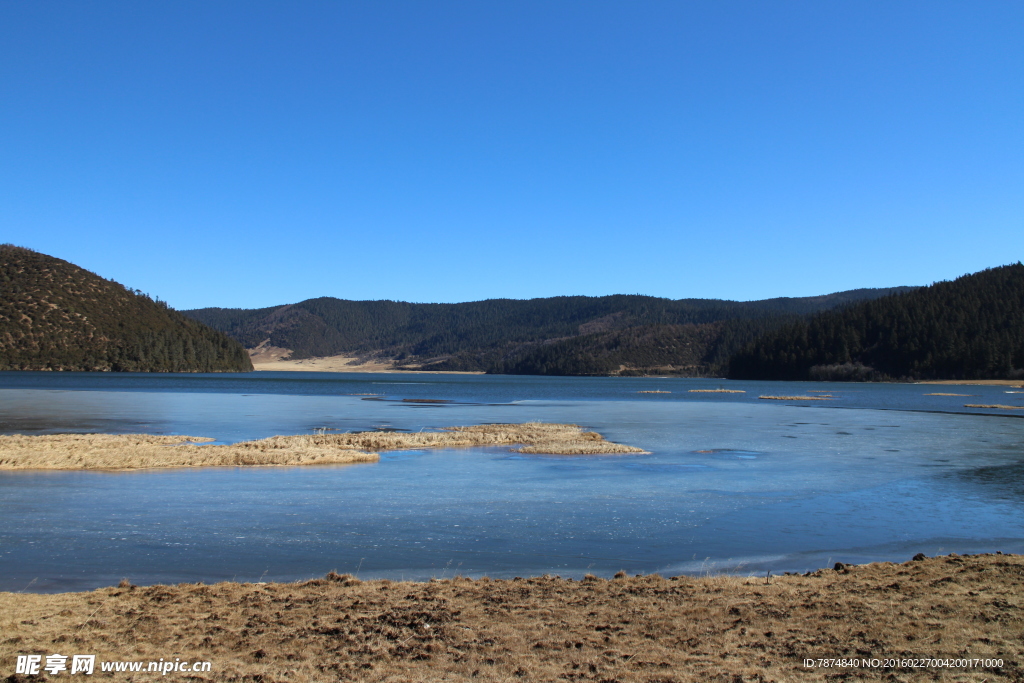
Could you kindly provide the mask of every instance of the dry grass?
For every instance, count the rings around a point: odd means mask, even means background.
[[[380,456],[351,448],[345,449],[324,443],[322,437],[313,435],[280,437],[228,445],[196,445],[213,440],[204,437],[144,435],[60,434],[32,436],[16,435],[0,436],[0,469],[129,469],[187,467],[340,464],[376,461]]]
[[[472,446],[495,446],[525,444],[515,452],[560,455],[586,455],[644,453],[642,449],[629,445],[607,441],[598,432],[586,432],[577,425],[566,425],[543,422],[529,422],[522,424],[475,425],[470,427],[446,427],[440,432],[356,432],[323,435],[326,441],[335,445],[363,451],[405,451],[425,449],[455,449]],[[273,438],[294,438],[286,436],[277,436]]]
[[[335,439],[339,445],[373,451],[436,448],[506,446],[523,445],[514,451],[523,453],[566,455],[613,454],[638,454],[646,452],[639,448],[608,442],[597,432],[585,432],[578,425],[543,423],[525,423],[521,424],[496,424],[446,428],[440,432],[401,433],[395,432],[367,432],[331,435],[326,438]]]
[[[717,389],[694,389],[689,391],[689,393],[746,393],[745,390]]]
[[[1015,406],[999,404],[965,404],[964,407],[975,408],[993,409],[1012,410],[1024,410],[1024,406]]]
[[[793,400],[810,401],[833,400],[831,396],[783,396],[761,395],[758,399],[775,400]]]
[[[283,466],[340,464],[378,461],[378,451],[481,446],[508,446],[524,444],[517,452],[565,455],[644,453],[641,449],[605,441],[600,434],[584,431],[576,425],[539,423],[447,427],[443,432],[400,433],[392,432],[369,432],[283,436],[229,445],[196,445],[213,440],[205,437],[135,435],[71,434],[30,436],[20,435],[0,436],[0,470],[23,469],[120,469],[231,466]]]
[[[809,575],[766,578],[645,576],[575,581],[549,577],[495,581],[456,579],[419,583],[358,580],[336,574],[299,584],[232,584],[133,587],[129,584],[90,592],[49,595],[0,593],[0,663],[12,672],[16,654],[93,653],[99,661],[181,659],[212,661],[211,673],[173,678],[194,683],[241,681],[266,683],[492,681],[575,681],[653,683],[820,680],[965,681],[1023,680],[1022,581],[1024,557],[985,554],[971,557],[940,557],[902,564],[886,563],[821,570]],[[804,668],[803,658],[1002,658],[1002,669]],[[117,680],[153,681],[153,674],[118,674]],[[10,677],[7,681],[30,681],[37,677]]]

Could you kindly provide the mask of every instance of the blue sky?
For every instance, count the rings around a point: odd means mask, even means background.
[[[1009,2],[483,2],[57,2],[25,1],[0,3],[0,239],[68,260],[181,307],[263,307],[317,296],[438,302],[580,294],[640,293],[660,296],[745,299],[811,295],[857,287],[922,284],[1024,259],[1024,4]]]

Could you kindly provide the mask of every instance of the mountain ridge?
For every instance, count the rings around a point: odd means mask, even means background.
[[[569,296],[528,299],[493,299],[452,304],[419,304],[387,300],[358,301],[321,297],[290,304],[254,309],[205,308],[182,312],[235,338],[250,350],[262,345],[291,350],[291,360],[344,355],[370,360],[390,360],[396,368],[457,371],[526,372],[529,368],[513,361],[539,347],[628,329],[664,326],[695,326],[733,321],[760,321],[756,326],[735,322],[723,338],[735,345],[736,330],[748,330],[743,342],[751,335],[799,316],[860,300],[914,289],[907,287],[860,289],[810,297],[781,297],[760,301],[742,302],[714,299],[670,299],[638,295],[612,295],[601,297]],[[689,372],[706,373],[721,369],[722,351],[713,351],[699,369],[686,362]],[[581,374],[607,374],[613,369],[607,361]],[[654,335],[664,337],[665,329]]]

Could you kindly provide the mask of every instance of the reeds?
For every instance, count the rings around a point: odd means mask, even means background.
[[[746,393],[745,390],[727,389],[691,389],[688,393]]]
[[[229,445],[197,445],[214,439],[186,436],[78,434],[58,434],[34,436],[17,435],[0,436],[0,469],[131,469],[189,467],[336,464],[377,461],[379,455],[353,449],[342,449],[318,443],[315,436],[278,437]]]
[[[596,432],[585,432],[579,425],[546,423],[523,423],[449,427],[439,432],[400,433],[396,432],[364,432],[329,435],[323,437],[341,446],[373,451],[436,448],[504,446],[523,445],[515,452],[526,453],[566,455],[645,453],[640,448],[609,442]]]
[[[283,466],[341,464],[378,461],[380,451],[437,448],[504,446],[522,445],[516,452],[543,454],[568,455],[644,453],[642,449],[609,442],[595,432],[586,432],[576,425],[541,423],[525,423],[451,427],[439,432],[400,433],[396,432],[364,432],[329,434],[322,430],[310,435],[279,436],[228,445],[197,445],[214,439],[187,436],[68,434],[31,436],[21,435],[0,436],[0,469],[124,469],[225,466]]]
[[[1024,410],[1024,406],[1015,406],[999,404],[965,404],[964,407],[975,408],[991,409],[1014,410]]]

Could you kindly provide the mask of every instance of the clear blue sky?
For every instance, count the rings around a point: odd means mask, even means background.
[[[24,0],[0,2],[0,239],[57,256],[183,307],[260,307],[322,296],[439,302],[577,294],[641,293],[660,296],[746,299],[809,295],[865,286],[924,284],[1024,258],[1024,2],[612,2],[588,1],[342,2],[57,2]]]

